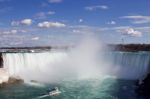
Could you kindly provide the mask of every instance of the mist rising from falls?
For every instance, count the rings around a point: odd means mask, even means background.
[[[4,64],[4,68],[8,69],[9,74],[12,76],[18,76],[26,81],[34,80],[42,82],[53,82],[69,78],[92,78],[106,76],[114,76],[119,78],[128,79],[135,79],[140,78],[145,75],[148,71],[148,67],[150,63],[150,54],[142,54],[138,53],[136,54],[130,53],[110,52],[106,51],[106,47],[102,46],[98,40],[94,38],[86,38],[77,46],[69,50],[63,51],[53,51],[38,53],[4,53],[3,56]]]
[[[91,77],[92,78],[94,77],[101,76],[100,74],[106,70],[102,69],[103,68],[102,66],[100,71],[100,64],[104,64],[105,62],[100,59],[100,55],[99,54],[104,48],[105,47],[100,44],[100,41],[95,38],[90,38],[88,37],[84,39],[80,42],[80,44],[74,48],[69,52],[69,56],[68,63],[76,73],[79,79],[80,78],[87,78]]]
[[[85,78],[99,76],[99,75],[102,71],[101,72],[99,68],[100,60],[98,60],[99,55],[98,54],[102,48],[101,47],[98,40],[91,38],[90,39],[89,37],[85,39],[77,46],[67,51],[62,51],[56,52],[58,51],[52,51],[41,53],[7,53],[3,54],[4,63],[4,67],[8,70],[10,75],[13,76],[18,76],[21,78],[22,78],[27,81],[34,80],[46,82],[53,81],[55,81],[66,78]]]

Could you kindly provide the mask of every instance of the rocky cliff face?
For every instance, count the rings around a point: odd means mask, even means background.
[[[0,53],[0,68],[4,67],[3,66],[3,62],[2,53]]]
[[[140,84],[137,85],[138,87],[136,91],[139,95],[142,95],[150,97],[150,74],[148,74],[141,82],[140,80]]]

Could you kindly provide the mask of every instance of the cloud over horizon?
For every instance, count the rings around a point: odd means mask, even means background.
[[[43,28],[59,28],[66,27],[66,25],[62,23],[58,22],[54,22],[44,21],[45,22],[38,23],[38,27]]]
[[[49,12],[37,12],[39,13],[35,14],[34,19],[46,19],[48,16],[53,15],[57,12],[51,11],[47,11]]]
[[[111,22],[107,22],[107,24],[111,25],[115,25],[117,23],[114,21],[109,21]]]
[[[0,36],[1,41],[0,46],[7,43],[8,46],[11,41],[15,41],[9,45],[16,44],[15,45],[19,44],[23,44],[28,45],[37,43],[43,45],[45,42],[48,46],[49,42],[52,42],[60,43],[64,42],[69,43],[74,40],[78,40],[81,36],[90,34],[95,35],[104,42],[111,43],[120,43],[120,37],[125,36],[127,40],[127,43],[149,43],[150,41],[149,36],[150,38],[150,11],[147,9],[150,9],[150,0],[142,1],[140,0],[135,2],[130,0],[120,1],[112,0],[106,1],[108,0],[0,0],[0,30],[1,38]],[[22,43],[18,43],[20,39]]]
[[[24,19],[20,21],[12,21],[11,24],[12,26],[16,26],[23,25],[30,26],[32,23],[32,19]]]
[[[85,7],[85,10],[90,11],[102,10],[106,10],[110,8],[109,7],[105,5],[96,5],[92,6],[89,6]]]
[[[128,29],[123,29],[119,31],[124,35],[135,37],[141,37],[142,36],[142,32],[135,30],[132,28],[126,28]]]
[[[49,3],[60,3],[64,0],[48,0]]]
[[[132,16],[125,16],[119,17],[125,19],[130,19],[130,20],[133,24],[137,24],[150,23],[150,16],[136,15]]]

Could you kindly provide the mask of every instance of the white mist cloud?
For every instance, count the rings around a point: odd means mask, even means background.
[[[0,34],[7,35],[20,33],[26,33],[27,31],[28,30],[18,29],[13,29],[9,30],[5,30],[0,32]]]
[[[35,41],[40,39],[38,38],[40,37],[35,37],[31,38],[31,40],[35,40]]]
[[[11,24],[13,26],[25,25],[28,26],[32,24],[32,19],[24,19],[20,21],[12,21]]]
[[[85,7],[85,10],[91,11],[98,10],[105,10],[109,9],[109,7],[105,5],[98,5],[94,6],[89,6]]]
[[[126,35],[136,37],[141,37],[142,36],[142,32],[134,30],[133,28],[126,28],[128,29],[121,30],[119,31],[123,33],[123,35]]]
[[[40,12],[35,15],[35,19],[44,19],[51,15],[54,15],[56,13],[53,11],[49,11],[47,12]]]
[[[115,25],[117,23],[115,21],[111,21],[106,24],[112,25]]]
[[[93,38],[89,37],[84,37],[86,38],[83,38],[81,42],[80,42],[74,47],[69,50],[63,51],[59,51],[39,53],[33,53],[31,54],[27,53],[23,53],[26,55],[19,55],[19,57],[17,57],[21,60],[19,62],[18,59],[12,61],[8,61],[10,60],[14,57],[18,56],[18,54],[14,53],[15,54],[8,54],[4,57],[6,57],[4,61],[4,66],[8,67],[10,75],[14,75],[14,74],[18,76],[26,81],[34,80],[42,82],[51,82],[60,81],[63,79],[78,78],[76,79],[99,78],[100,76],[104,76],[102,74],[107,72],[106,67],[108,66],[104,65],[109,62],[104,62],[103,60],[99,60],[99,51],[101,51],[104,49],[105,49],[100,43],[98,39]],[[18,68],[18,72],[13,69],[14,67]],[[28,63],[26,64],[22,64],[22,62]],[[45,62],[40,62],[41,60]],[[16,63],[15,65],[16,61],[18,61],[17,64]],[[32,59],[32,60],[29,59],[33,58]]]
[[[20,22],[22,25],[31,25],[32,23],[32,19],[25,19]]]
[[[44,21],[45,22],[38,23],[38,27],[43,28],[53,28],[54,27],[55,28],[59,28],[67,26],[66,25],[62,23],[58,22],[54,22]]]
[[[19,31],[14,29],[13,30],[5,31],[2,32],[2,34],[15,34]]]
[[[12,21],[11,24],[13,26],[19,26],[20,22],[18,21]]]
[[[64,0],[48,0],[50,4],[51,3],[60,3]]]
[[[133,16],[124,16],[120,18],[126,19],[130,19],[133,24],[139,24],[146,23],[150,23],[150,16],[144,16],[140,15],[137,15]]]
[[[83,19],[79,19],[79,23],[82,23],[83,21]]]
[[[48,15],[52,15],[56,13],[53,11],[48,11],[47,13]]]

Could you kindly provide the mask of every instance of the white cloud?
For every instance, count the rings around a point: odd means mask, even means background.
[[[42,2],[41,5],[41,7],[48,7],[49,4],[45,2]]]
[[[0,32],[0,34],[13,34],[20,33],[24,33],[28,31],[16,29],[12,29],[10,30],[5,30]]]
[[[40,37],[35,37],[31,38],[31,40],[35,40],[35,41],[40,39],[38,38]]]
[[[46,17],[46,16],[45,12],[40,12],[36,14],[35,17],[39,19],[42,19]]]
[[[43,28],[52,28],[54,27],[59,28],[67,26],[66,25],[62,23],[58,22],[53,22],[43,21],[45,22],[38,23],[38,27]]]
[[[42,35],[38,36],[39,33],[47,32],[47,30],[46,28],[46,32],[43,28],[43,30],[37,27],[29,28],[25,28],[13,27],[12,30],[9,28],[4,28],[0,30],[1,37],[0,40],[1,41],[0,46],[12,45],[13,46],[16,42],[16,44],[22,40],[22,44],[18,44],[17,46],[25,46],[40,45],[45,44],[43,45],[57,44],[61,44],[65,42],[72,42],[77,36],[77,38],[81,37],[85,35],[97,35],[95,36],[101,35],[99,36],[101,40],[107,43],[120,42],[120,37],[122,37],[122,36],[118,34],[126,35],[124,36],[128,37],[132,36],[133,37],[139,37],[144,40],[144,38],[140,37],[143,35],[141,34],[144,34],[143,37],[147,36],[148,39],[148,37],[147,35],[149,32],[146,33],[145,30],[150,30],[150,27],[139,27],[127,26],[109,27],[108,27],[90,26],[86,25],[76,25],[70,26],[68,25],[64,28],[59,28],[61,29],[55,28],[50,28],[50,31],[54,34],[50,35],[52,34],[49,32],[47,33],[50,33],[49,36],[53,38],[50,38],[46,35]],[[61,35],[54,35],[60,32],[67,35],[63,36]],[[20,28],[21,29],[26,29],[21,32]],[[2,34],[2,33],[4,30],[6,34]],[[21,33],[25,31],[26,32],[27,30],[27,33]],[[15,35],[15,30],[17,30],[17,32]],[[10,44],[11,41],[14,44]],[[13,32],[11,35],[10,31]],[[34,34],[29,34],[32,33]],[[29,42],[32,41],[34,42]],[[139,41],[134,41],[137,42]],[[132,38],[134,39],[136,38]],[[117,37],[119,38],[116,38]],[[110,39],[112,40],[109,40]],[[59,40],[61,41],[58,41]]]
[[[22,25],[31,25],[32,23],[32,19],[25,19],[20,22]]]
[[[46,12],[40,12],[35,15],[35,19],[44,19],[48,17],[48,15],[54,15],[56,13],[53,11],[50,11]]]
[[[81,33],[81,31],[79,30],[74,29],[72,32],[75,33]]]
[[[56,13],[53,11],[48,11],[47,13],[48,15],[52,15]]]
[[[142,36],[142,32],[134,30],[133,28],[126,28],[128,29],[121,30],[119,31],[123,33],[123,35],[125,35],[135,37],[141,37]]]
[[[137,15],[133,16],[124,16],[120,18],[126,19],[130,19],[133,24],[139,24],[146,23],[150,23],[150,16],[144,16],[140,15]]]
[[[111,21],[106,24],[114,25],[117,23],[115,21]]]
[[[23,29],[17,29],[17,33],[25,33],[30,31]]]
[[[50,3],[59,3],[63,1],[64,0],[49,0]]]
[[[12,21],[11,24],[13,26],[17,26],[21,23],[18,21]]]
[[[13,26],[26,25],[28,26],[32,24],[32,19],[24,19],[20,21],[12,21],[11,24]]]
[[[79,19],[79,23],[82,23],[83,21],[83,19]]]
[[[105,10],[109,9],[109,7],[105,5],[97,5],[95,6],[89,6],[85,7],[85,10],[92,11],[102,9],[100,10]]]
[[[17,33],[19,31],[15,30],[11,30],[11,33]]]
[[[0,32],[0,34],[2,34],[6,35],[11,34],[22,33],[26,33],[27,31],[28,30],[18,29],[13,29],[9,30],[5,30]]]
[[[12,30],[11,30],[0,32],[3,34],[15,34],[19,31],[14,29]]]

